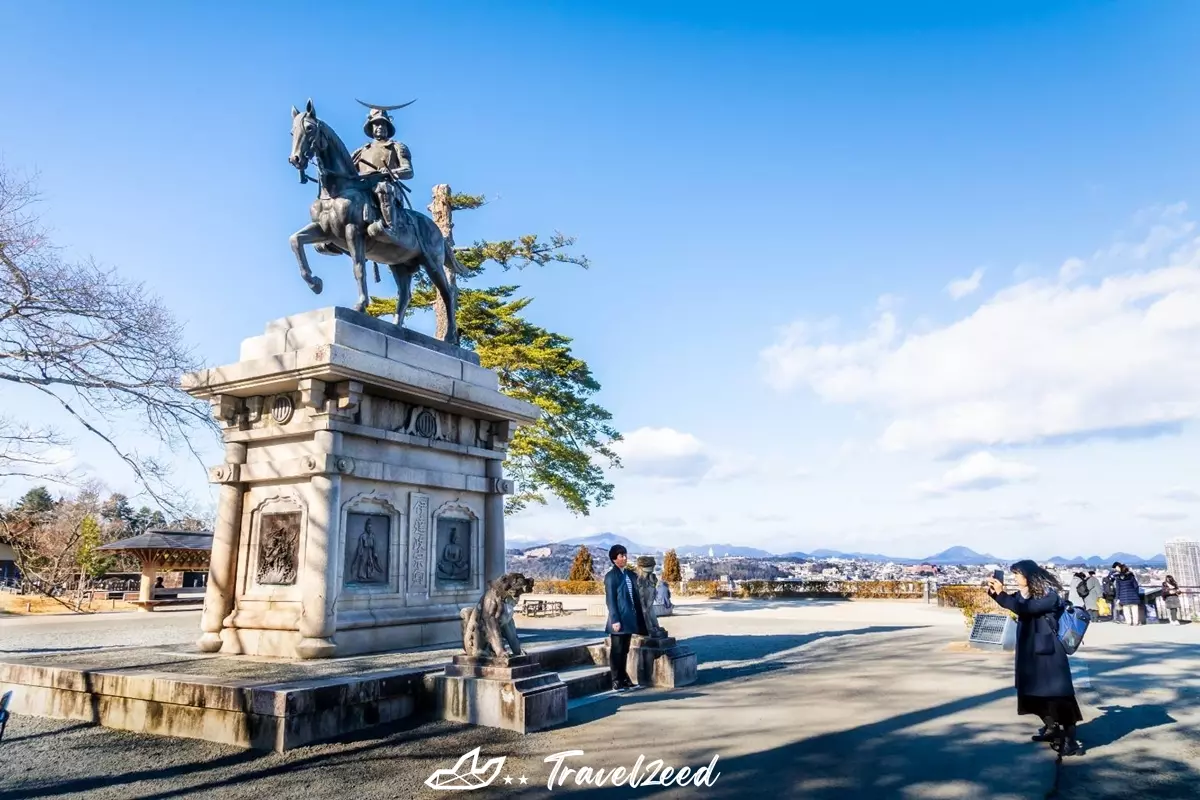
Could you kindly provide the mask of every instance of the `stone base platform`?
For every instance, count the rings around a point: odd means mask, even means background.
[[[432,716],[438,703],[429,677],[440,674],[460,649],[442,648],[303,662],[201,653],[192,646],[84,651],[10,659],[0,664],[0,694],[13,689],[12,713],[84,721],[122,730],[205,740],[241,747],[282,751],[408,717]],[[602,647],[591,638],[542,640],[528,656],[536,671],[594,662]],[[566,686],[561,691],[565,719]]]
[[[564,723],[567,718],[568,689],[557,673],[546,670],[530,655],[499,657],[457,655],[442,675],[432,675],[425,681],[434,694],[435,716],[448,720],[511,730],[522,733],[546,729]]]
[[[673,688],[688,685],[695,682],[697,675],[697,657],[691,649],[677,643],[675,637],[648,637],[633,635],[631,642],[627,668],[630,676],[639,685],[667,688]]]

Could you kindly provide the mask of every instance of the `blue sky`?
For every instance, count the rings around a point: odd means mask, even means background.
[[[1198,69],[1192,38],[1200,8],[1187,2],[1039,2],[950,3],[598,3],[343,4],[336,13],[319,3],[97,4],[47,2],[6,6],[0,20],[7,69],[0,79],[0,156],[10,168],[38,171],[56,241],[148,283],[188,324],[188,333],[208,362],[225,363],[270,319],[326,304],[354,302],[347,263],[313,256],[327,293],[316,299],[300,281],[285,239],[306,221],[311,192],[287,165],[289,108],[308,99],[353,147],[363,119],[355,100],[418,103],[398,113],[399,137],[413,149],[418,197],[440,182],[495,198],[485,209],[457,218],[459,240],[559,230],[576,236],[594,268],[555,267],[492,279],[520,281],[536,321],[571,335],[605,387],[600,397],[629,439],[615,502],[580,520],[553,506],[510,519],[510,536],[541,539],[609,529],[658,544],[724,541],[787,549],[845,546],[919,556],[959,543],[1011,557],[1161,551],[1163,538],[1192,531],[1200,485],[1193,472],[1200,385],[1185,366],[1197,353],[1194,213],[1200,183]],[[80,436],[74,456],[129,489],[117,466]],[[205,491],[199,467],[183,465],[198,491]]]

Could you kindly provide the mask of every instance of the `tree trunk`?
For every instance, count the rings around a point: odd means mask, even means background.
[[[434,187],[432,200],[428,208],[435,223],[441,231],[449,247],[453,248],[453,233],[451,190],[447,184],[440,184]],[[447,308],[439,295],[435,302],[436,328],[436,337],[444,340],[448,327]],[[453,295],[457,293],[456,272],[444,263],[441,266],[445,273]]]

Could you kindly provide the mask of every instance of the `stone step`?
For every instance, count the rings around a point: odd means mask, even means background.
[[[560,679],[568,686],[568,697],[573,699],[601,693],[607,691],[611,692],[611,683],[610,670],[608,666],[590,665],[583,665],[558,671]]]

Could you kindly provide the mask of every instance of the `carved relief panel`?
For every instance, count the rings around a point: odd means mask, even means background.
[[[281,512],[261,514],[259,518],[258,545],[257,550],[255,580],[258,585],[295,585],[298,576],[300,535],[302,516],[300,511]]]
[[[471,590],[477,588],[480,571],[480,545],[477,515],[468,507],[460,503],[450,503],[440,507],[434,516],[433,578],[435,590],[442,593]]]
[[[460,436],[460,419],[459,415],[425,406],[411,404],[396,399],[365,395],[361,407],[361,424],[425,439],[458,443]]]
[[[345,584],[384,585],[388,584],[391,538],[390,517],[382,514],[349,513],[347,517],[344,580]]]
[[[391,594],[400,592],[399,547],[402,515],[392,504],[387,493],[369,492],[356,496],[343,505],[343,543],[341,567],[341,583],[349,593]]]

